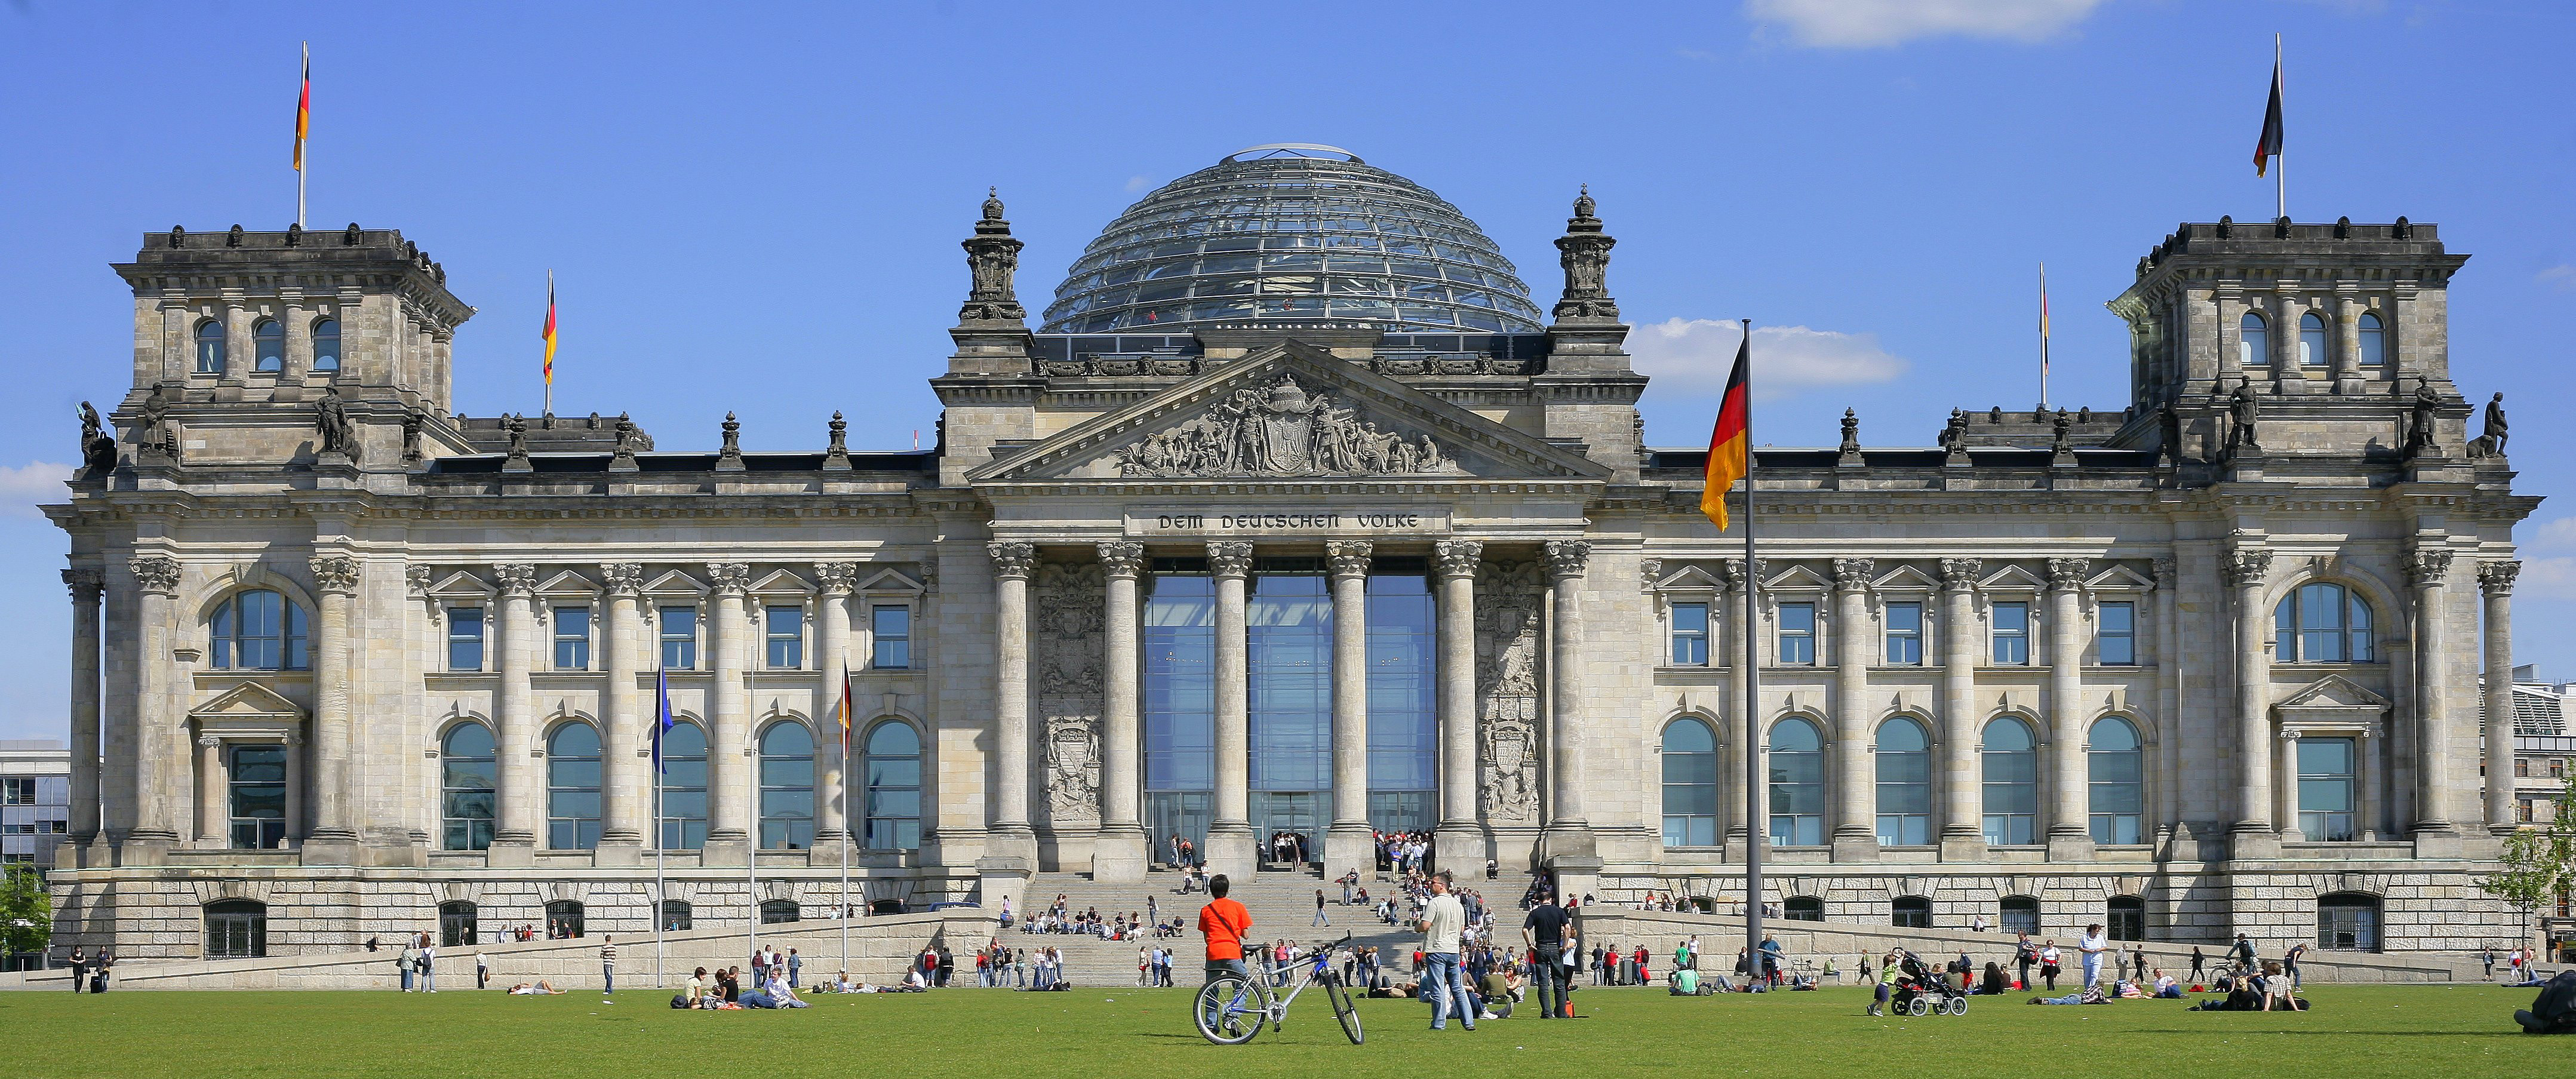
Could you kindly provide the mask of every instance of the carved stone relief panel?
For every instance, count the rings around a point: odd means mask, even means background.
[[[1049,821],[1062,824],[1093,823],[1098,819],[1102,755],[1103,650],[1105,575],[1099,563],[1043,563],[1037,568],[1033,585],[1037,662],[1034,669],[1042,727],[1046,801]]]
[[[1429,436],[1384,430],[1329,394],[1311,393],[1284,374],[1267,388],[1242,388],[1194,418],[1121,449],[1114,458],[1122,475],[1134,477],[1298,477],[1392,475],[1463,475],[1465,470]]]
[[[1482,811],[1488,820],[1504,823],[1534,823],[1538,809],[1537,765],[1539,754],[1541,662],[1544,638],[1541,631],[1541,604],[1547,585],[1545,570],[1535,562],[1487,562],[1481,567],[1475,586],[1475,616],[1478,719]]]

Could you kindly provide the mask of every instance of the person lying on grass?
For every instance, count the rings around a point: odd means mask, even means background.
[[[521,983],[513,986],[505,991],[508,995],[560,995],[566,991],[552,987],[549,981],[541,980],[533,984]]]

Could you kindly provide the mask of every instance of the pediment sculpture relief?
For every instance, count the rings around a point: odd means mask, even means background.
[[[1427,434],[1409,439],[1401,433],[1382,431],[1324,393],[1311,395],[1285,374],[1267,389],[1242,388],[1197,418],[1124,448],[1115,455],[1122,475],[1133,477],[1304,477],[1402,475],[1464,475],[1464,469]]]

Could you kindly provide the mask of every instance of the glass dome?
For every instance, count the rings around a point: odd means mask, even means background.
[[[1131,206],[1085,249],[1046,309],[1041,333],[1149,333],[1220,323],[1353,321],[1378,324],[1389,332],[1540,333],[1539,312],[1511,263],[1471,220],[1431,191],[1336,148],[1309,144],[1278,144],[1246,149],[1166,185]]]

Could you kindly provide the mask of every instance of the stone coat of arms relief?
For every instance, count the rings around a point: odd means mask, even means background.
[[[1476,668],[1482,811],[1489,820],[1508,823],[1534,822],[1538,807],[1537,766],[1539,751],[1540,709],[1541,605],[1547,582],[1543,570],[1533,562],[1488,562],[1481,567],[1475,586]]]
[[[1288,375],[1264,389],[1242,388],[1195,418],[1119,450],[1114,458],[1122,475],[1132,477],[1307,477],[1397,475],[1465,475],[1464,469],[1427,434],[1410,437],[1398,432],[1382,430],[1327,394],[1310,394]]]
[[[1062,823],[1097,822],[1102,759],[1103,651],[1105,576],[1099,564],[1041,563],[1033,582],[1035,623],[1032,629],[1039,659],[1033,670],[1043,724],[1045,794],[1050,821]]]

